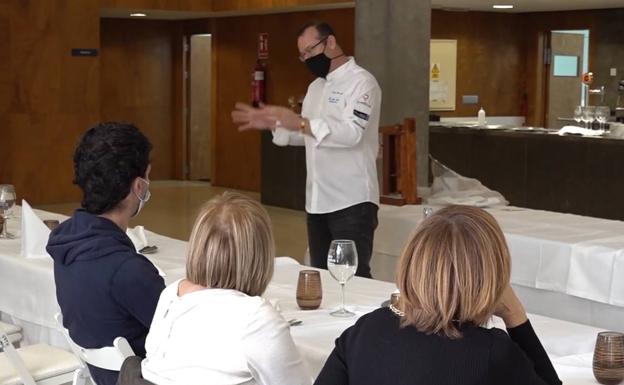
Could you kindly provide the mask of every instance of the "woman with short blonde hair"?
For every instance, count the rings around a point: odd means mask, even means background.
[[[397,283],[401,293],[399,305],[379,309],[360,318],[355,325],[342,334],[315,383],[319,385],[356,385],[531,384],[561,384],[547,355],[533,330],[522,305],[509,284],[511,265],[509,252],[502,231],[493,216],[482,209],[466,206],[450,206],[439,210],[422,222],[404,248],[398,268]],[[500,316],[506,324],[508,334],[499,329],[484,327],[492,315]]]
[[[440,334],[453,338],[461,337],[457,326],[466,323],[484,325],[494,313],[497,305],[510,280],[510,256],[502,231],[493,216],[484,210],[467,206],[452,206],[442,210],[423,223],[404,248],[398,271],[397,285],[401,294],[401,307],[404,314],[401,320],[403,326],[411,325],[422,332]]]
[[[186,267],[187,280],[194,284],[206,287],[237,290],[251,296],[260,296],[265,290],[272,277],[275,251],[270,219],[265,209],[257,202],[239,194],[226,193],[207,202],[200,211],[190,236]]]
[[[145,379],[159,385],[171,384],[260,385],[309,385],[312,381],[294,344],[286,321],[267,301],[260,297],[271,280],[274,263],[274,243],[269,216],[259,203],[240,194],[224,193],[203,206],[196,220],[190,237],[186,268],[186,279],[179,280],[168,286],[161,295],[146,343],[147,358],[143,361],[142,370]]]

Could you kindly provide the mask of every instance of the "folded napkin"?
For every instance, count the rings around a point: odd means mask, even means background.
[[[623,136],[624,138],[624,124],[615,122],[610,122],[612,123],[609,123],[610,128],[609,132],[609,136],[622,138]]]
[[[148,245],[147,237],[146,236],[144,226],[137,226],[133,228],[127,228],[126,234],[132,242],[137,252],[138,252],[145,247],[149,246]]]
[[[126,234],[132,242],[137,252],[148,246],[149,246],[146,235],[145,231],[144,226],[137,226],[133,228],[127,228]],[[161,277],[166,277],[166,274],[152,259],[148,258],[148,259],[154,266],[158,272]]]
[[[600,136],[604,134],[604,130],[595,130],[574,126],[563,126],[558,132],[559,135],[572,134],[579,134],[585,136]]]
[[[50,257],[45,248],[51,231],[35,213],[30,205],[24,200],[22,200],[21,225],[21,256],[28,258],[50,258]]]

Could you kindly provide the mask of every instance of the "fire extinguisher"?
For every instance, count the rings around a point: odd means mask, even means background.
[[[252,80],[252,102],[253,106],[258,107],[260,104],[265,102],[266,79],[266,75],[265,66],[258,59],[254,68]]]

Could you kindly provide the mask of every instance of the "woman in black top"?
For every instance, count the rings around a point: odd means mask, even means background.
[[[404,385],[561,384],[551,362],[528,321],[525,310],[510,286],[510,256],[503,234],[495,219],[484,210],[465,206],[451,206],[440,210],[426,219],[419,227],[403,251],[396,281],[402,295],[398,305],[380,309],[362,317],[336,340],[336,345],[316,381],[315,385]],[[488,329],[484,326],[494,313],[504,319],[508,334],[498,328]]]

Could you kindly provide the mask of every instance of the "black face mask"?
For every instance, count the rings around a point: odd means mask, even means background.
[[[308,68],[315,76],[319,77],[324,78],[328,75],[331,63],[331,59],[323,53],[320,53],[305,60],[305,63]]]

